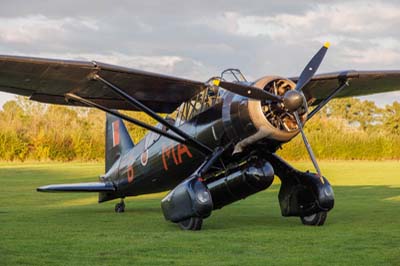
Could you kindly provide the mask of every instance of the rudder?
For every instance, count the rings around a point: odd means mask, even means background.
[[[125,125],[121,119],[113,115],[106,113],[106,125],[105,140],[106,144],[105,151],[105,174],[110,169],[118,158],[122,155],[126,153],[133,148],[134,144],[129,134]]]

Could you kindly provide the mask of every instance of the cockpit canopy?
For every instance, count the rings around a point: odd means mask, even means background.
[[[211,85],[206,86],[206,88],[197,94],[188,101],[182,103],[174,113],[169,116],[175,119],[175,125],[178,126],[191,119],[198,114],[213,106],[217,104],[221,101],[221,96],[225,91],[224,89],[217,86],[211,84]],[[221,73],[220,77],[214,77],[208,80],[210,81],[216,79],[227,80],[235,82],[248,82],[244,76],[239,69],[234,69],[230,68],[225,70]]]

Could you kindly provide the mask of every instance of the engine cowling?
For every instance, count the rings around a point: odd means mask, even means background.
[[[235,132],[230,136],[236,136],[239,140],[235,147],[235,153],[240,152],[247,146],[265,138],[283,143],[289,141],[299,133],[299,129],[294,116],[292,112],[287,109],[282,102],[261,101],[232,94],[232,98],[227,98],[224,102],[224,110],[229,110],[229,114],[223,111],[223,119],[230,122],[231,128],[227,127],[228,133]],[[251,86],[268,91],[276,95],[283,96],[287,90],[295,90],[295,82],[278,76],[266,76],[254,82]],[[298,110],[301,120],[304,124],[307,118],[307,104],[304,98],[304,103]]]
[[[299,130],[297,124],[293,115],[285,109],[282,103],[276,103],[262,102],[257,100],[249,99],[249,111],[250,117],[257,128],[260,129],[264,128],[264,130],[268,132],[268,138],[269,138],[284,142],[288,141],[298,134]],[[293,81],[277,76],[266,76],[254,82],[253,86],[270,92],[276,95],[283,96],[287,90],[293,90],[296,86]],[[305,122],[307,115],[307,106],[305,101],[304,104],[299,111],[300,113],[302,122]]]

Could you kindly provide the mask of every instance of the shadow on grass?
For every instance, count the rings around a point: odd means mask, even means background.
[[[400,206],[400,188],[396,188],[385,186],[341,186],[335,188],[335,207],[329,214],[325,226],[333,226],[343,224],[362,224],[367,222],[380,226],[386,222],[400,221],[400,215],[397,211]],[[267,191],[257,195],[223,208],[223,209],[214,211],[212,215],[204,223],[204,230],[210,230],[233,229],[243,229],[256,226],[257,227],[262,226],[268,228],[277,228],[297,226],[303,226],[298,217],[281,217],[276,193],[268,193]],[[265,200],[265,205],[259,203]]]
[[[12,216],[16,213],[32,212],[59,215],[67,213],[77,216],[94,216],[98,215],[115,218],[115,215],[104,215],[108,214],[114,214],[114,204],[119,200],[98,204],[96,200],[97,194],[39,194],[35,190],[36,186],[52,183],[80,182],[87,178],[93,181],[98,177],[93,176],[102,168],[95,164],[87,168],[87,165],[69,165],[65,164],[63,169],[49,169],[46,165],[37,167],[19,167],[2,169],[0,178],[2,182],[0,189],[0,213],[2,217],[9,215]],[[326,225],[331,226],[342,223],[362,223],[372,219],[384,223],[391,219],[400,220],[400,213],[395,210],[400,208],[400,187],[380,186],[333,186],[335,193],[335,208],[329,213]],[[241,229],[254,226],[278,227],[300,225],[298,217],[288,218],[281,216],[277,197],[280,185],[274,184],[271,188],[213,212],[211,216],[205,220],[203,228],[206,230]],[[126,213],[121,215],[134,217],[136,224],[140,224],[141,228],[152,226],[147,221],[148,217],[158,217],[160,221],[164,220],[160,205],[160,198],[149,198],[139,199],[131,198],[126,201]],[[161,225],[154,230],[165,231],[169,230],[169,225]],[[63,206],[63,203],[71,204],[71,206]]]
[[[327,221],[325,225],[332,226],[336,224],[363,223],[374,220],[376,224],[381,224],[387,222],[400,221],[400,213],[397,211],[400,207],[400,188],[387,186],[338,186],[334,187],[335,195],[335,207],[329,212]],[[239,229],[254,226],[279,227],[297,225],[302,225],[298,217],[281,217],[280,212],[279,205],[277,197],[277,193],[270,193],[267,191],[260,194],[217,211],[208,219],[212,222],[206,224],[205,228],[214,230],[232,228]],[[261,204],[264,200],[265,205]]]
[[[396,188],[387,186],[339,186],[334,187],[335,193],[335,208],[329,213],[326,226],[334,226],[337,224],[356,224],[374,220],[376,224],[395,219],[400,222],[400,215],[397,211],[400,206],[400,188]],[[275,189],[271,191],[267,190],[225,207],[220,210],[213,211],[212,215],[204,221],[203,229],[208,230],[235,229],[242,229],[261,226],[270,228],[277,227],[283,227],[302,226],[298,217],[282,217],[280,213],[279,205],[277,197],[278,191]],[[115,214],[121,217],[128,216],[134,218],[136,223],[142,228],[148,227],[147,218],[152,218],[157,217],[163,220],[163,215],[160,206],[160,199],[140,199],[132,201],[128,201],[126,205],[126,212],[122,214]],[[83,206],[62,207],[58,208],[54,207],[51,208],[54,213],[65,212],[76,215],[78,214],[83,216],[88,215],[92,216],[97,215],[114,214],[114,204],[117,201],[105,203],[99,205],[95,204]],[[156,231],[164,231],[174,227],[169,223],[153,229]],[[274,185],[275,188],[279,185]]]

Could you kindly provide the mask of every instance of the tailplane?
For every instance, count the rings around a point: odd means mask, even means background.
[[[105,136],[106,140],[105,155],[105,174],[110,169],[118,158],[122,155],[126,153],[133,148],[134,144],[128,132],[126,127],[121,119],[113,115],[106,113],[106,129]]]
[[[37,191],[42,192],[110,192],[115,191],[115,188],[111,182],[107,183],[99,182],[92,182],[88,183],[84,183],[64,184],[50,185],[44,186],[37,188]]]
[[[109,170],[121,156],[129,151],[134,145],[124,124],[121,119],[115,116],[107,114],[106,119],[106,139],[105,156],[106,174]],[[99,197],[99,202],[101,202],[119,197],[115,194],[116,188],[111,180],[102,180],[99,182],[64,184],[50,185],[37,188],[37,191],[44,192],[100,192]]]

